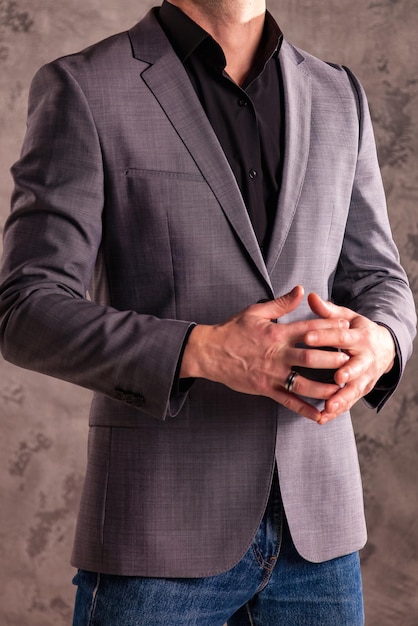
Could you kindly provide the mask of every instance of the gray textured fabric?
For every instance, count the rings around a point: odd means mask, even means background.
[[[236,182],[184,70],[151,12],[132,30],[42,68],[34,80],[30,94],[29,123],[21,160],[12,168],[16,183],[14,210],[6,225],[1,308],[1,337],[4,356],[14,362],[95,390],[90,419],[89,458],[74,547],[73,564],[84,569],[127,575],[174,576],[210,576],[233,566],[247,549],[262,516],[268,495],[273,467],[277,461],[284,504],[297,550],[310,561],[321,561],[359,549],[366,540],[360,475],[350,416],[346,414],[322,428],[266,399],[238,394],[218,384],[197,380],[189,392],[170,400],[172,384],[184,338],[191,323],[216,323],[258,300],[283,294],[298,283],[391,327],[398,341],[402,368],[410,353],[414,326],[414,306],[390,233],[368,110],[362,89],[347,71],[323,63],[285,43],[280,54],[284,83],[286,118],[286,147],[282,188],[269,257],[264,263]],[[311,316],[306,303],[284,321]]]

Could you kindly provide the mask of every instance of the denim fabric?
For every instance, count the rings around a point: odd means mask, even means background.
[[[275,481],[265,515],[250,548],[242,560],[228,572],[212,577],[188,579],[170,579],[114,576],[79,570],[73,582],[78,585],[73,626],[222,626],[226,621],[229,626],[362,626],[364,622],[361,579],[358,552],[318,564],[311,563],[299,556],[293,544],[282,509],[277,481]]]

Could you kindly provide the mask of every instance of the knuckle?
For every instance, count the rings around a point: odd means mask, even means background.
[[[349,345],[351,342],[351,333],[350,329],[341,329],[339,332],[339,340],[342,346],[343,345]]]
[[[311,350],[303,350],[301,354],[302,364],[303,365],[307,367],[311,367],[313,365],[313,361],[315,356],[313,351]]]
[[[366,395],[372,391],[374,387],[374,385],[372,381],[369,381],[365,386],[364,390],[363,395]]]

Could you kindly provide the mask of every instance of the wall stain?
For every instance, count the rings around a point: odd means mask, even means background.
[[[73,607],[60,596],[54,596],[49,602],[40,597],[40,593],[39,589],[35,589],[35,593],[28,608],[28,613],[42,613],[48,615],[55,615],[54,619],[61,618],[59,622],[69,624],[73,613]],[[18,623],[22,626],[21,622],[15,622]]]
[[[22,33],[20,32],[29,33],[34,23],[34,21],[27,11],[20,11],[17,2],[10,0],[0,0],[0,29],[6,28],[15,33]]]
[[[385,446],[375,438],[369,436],[365,434],[356,434],[356,438],[357,446],[359,453],[364,463],[368,465],[374,463],[376,458],[380,452],[384,450]]]
[[[20,11],[17,2],[11,0],[0,0],[0,62],[5,62],[9,56],[9,46],[3,42],[7,30],[14,34],[19,33],[30,33],[35,20],[31,16],[28,11]]]
[[[383,55],[380,55],[376,60],[377,68],[380,73],[389,74],[389,61],[387,57]]]
[[[412,433],[416,422],[415,413],[418,400],[418,394],[415,394],[412,400],[409,396],[404,396],[401,403],[396,420],[394,424],[393,439],[390,446],[393,447],[404,441],[407,441]],[[413,412],[409,409],[413,406]]]
[[[37,522],[36,526],[30,528],[27,543],[27,553],[30,558],[35,558],[46,551],[52,532],[58,535],[57,540],[62,541],[64,536],[61,531],[60,522],[64,521],[69,516],[73,516],[79,501],[79,494],[81,490],[82,480],[81,476],[71,473],[65,477],[61,494],[62,506],[49,510],[44,510],[47,504],[47,497],[42,491],[39,495],[39,509],[35,516]]]
[[[388,10],[394,9],[392,8],[399,3],[399,0],[376,0],[369,3],[367,8],[371,11],[375,12],[379,14]]]
[[[62,618],[71,618],[73,613],[72,608],[64,599],[59,596],[57,596],[52,599],[50,603],[50,607],[54,612],[59,614]]]
[[[418,233],[408,233],[407,244],[408,251],[411,256],[413,260],[418,262]]]
[[[410,79],[402,88],[399,84],[393,85],[390,80],[384,80],[383,85],[384,92],[378,111],[371,107],[378,145],[379,158],[381,166],[400,167],[406,164],[410,157],[414,153],[415,129],[413,120],[407,112],[407,107],[417,94],[415,93],[418,80]]]
[[[0,387],[0,398],[7,403],[11,402],[21,406],[25,398],[24,390],[22,385],[17,383],[11,383],[6,384]]]
[[[30,444],[26,441],[21,441],[18,448],[15,452],[13,458],[9,464],[9,474],[13,476],[23,477],[33,456],[42,451],[50,449],[53,444],[53,440],[46,436],[42,433],[38,433]]]
[[[9,92],[9,96],[7,104],[8,108],[12,111],[15,110],[16,106],[23,95],[25,93],[23,85],[20,81],[17,81],[13,86],[12,84]]]

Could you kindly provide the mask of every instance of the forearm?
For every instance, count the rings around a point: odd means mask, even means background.
[[[20,299],[16,292],[2,295],[0,305],[1,313],[0,338],[2,351],[5,358],[17,365],[74,383],[140,408],[158,419],[164,419],[169,410],[169,400],[178,358],[189,323],[173,320],[161,320],[151,316],[140,315],[132,311],[120,311],[61,293],[50,288],[38,289],[29,295]]]

